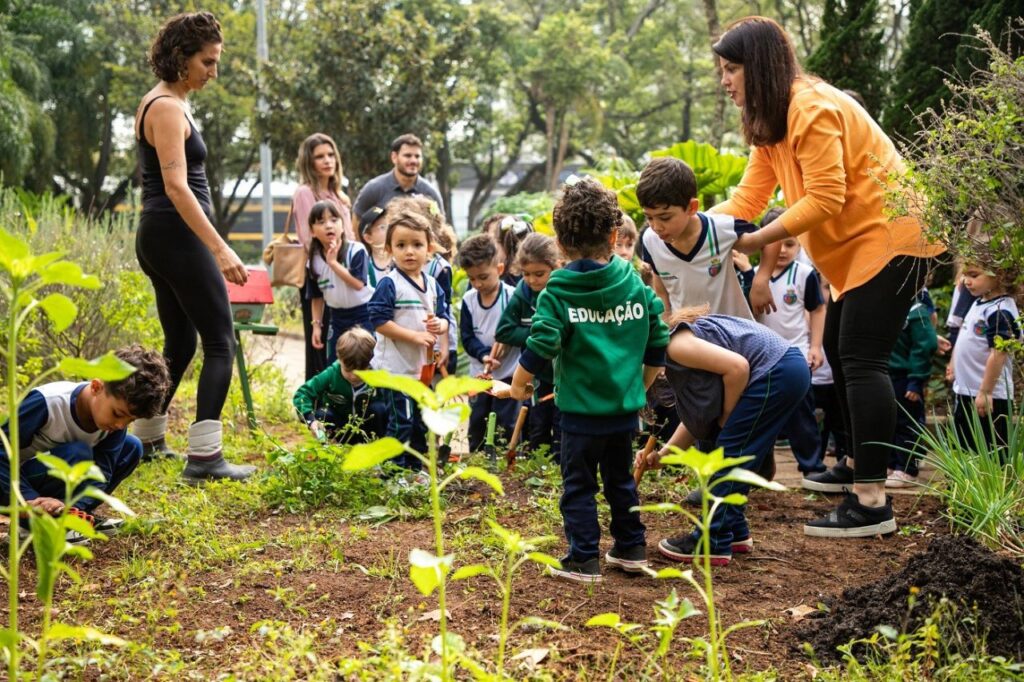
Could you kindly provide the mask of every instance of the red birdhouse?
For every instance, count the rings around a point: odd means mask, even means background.
[[[261,322],[266,304],[272,304],[274,300],[268,272],[264,268],[256,266],[247,266],[248,278],[247,283],[241,286],[226,282],[233,320],[238,323],[249,324],[256,324]]]

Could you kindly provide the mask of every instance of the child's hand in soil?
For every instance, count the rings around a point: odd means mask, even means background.
[[[52,516],[57,516],[64,510],[64,503],[61,501],[54,498],[46,497],[38,497],[34,499],[26,502],[31,506],[38,507]]]

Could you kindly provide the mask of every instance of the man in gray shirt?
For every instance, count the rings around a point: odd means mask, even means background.
[[[395,197],[423,195],[435,201],[443,215],[444,206],[438,191],[419,175],[422,162],[422,141],[414,134],[403,134],[392,142],[390,158],[394,166],[393,170],[378,176],[367,182],[358,195],[353,208],[354,215],[359,219],[374,206],[384,208]]]

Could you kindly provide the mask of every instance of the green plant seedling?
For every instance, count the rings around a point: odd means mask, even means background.
[[[77,315],[77,307],[65,294],[54,291],[44,294],[44,290],[53,287],[96,289],[102,285],[95,276],[85,274],[77,264],[64,260],[62,253],[54,251],[35,256],[26,241],[0,227],[0,310],[5,311],[0,334],[6,341],[6,348],[0,348],[0,356],[6,364],[6,386],[4,410],[0,414],[0,422],[8,420],[8,432],[0,435],[10,466],[10,493],[7,505],[0,510],[12,519],[19,519],[27,508],[20,492],[20,451],[22,447],[17,417],[18,409],[27,392],[55,373],[112,381],[126,378],[134,370],[110,353],[100,359],[90,362],[66,357],[56,366],[31,379],[19,394],[18,354],[20,337],[38,310],[42,311],[55,332],[59,332],[69,327]],[[6,652],[8,679],[17,681],[20,667],[20,644],[25,638],[18,625],[19,587],[19,561],[27,546],[22,544],[13,522],[8,545],[8,568],[1,572],[8,583],[9,626],[0,633],[0,644]],[[44,624],[42,643],[65,635],[86,637],[89,633],[82,629],[69,630],[70,626],[49,626]],[[29,521],[34,538],[38,532],[42,545],[56,530],[56,521]],[[64,544],[53,542],[55,550],[43,558],[52,567],[64,554]],[[36,232],[36,224],[31,215],[25,215],[29,233]],[[45,660],[45,649],[40,657],[41,665]],[[70,522],[59,521],[62,529]],[[56,579],[51,573],[45,580]]]
[[[610,628],[623,637],[618,644],[609,668],[609,679],[615,679],[616,665],[624,641],[636,647],[644,656],[644,662],[642,678],[646,679],[652,672],[664,676],[668,669],[667,657],[678,626],[683,620],[700,614],[689,599],[680,599],[674,588],[667,597],[654,603],[655,619],[645,632],[641,625],[622,622],[620,616],[615,613],[606,613],[595,616],[587,621],[586,626]],[[658,645],[648,651],[645,646],[649,634],[654,634]]]
[[[434,552],[414,548],[410,554],[410,578],[421,593],[428,596],[437,590],[439,607],[439,635],[431,645],[441,658],[440,678],[444,681],[451,679],[453,655],[460,655],[465,648],[462,638],[447,629],[445,586],[454,558],[444,552],[443,521],[440,492],[456,479],[474,479],[483,482],[499,494],[505,494],[498,476],[474,466],[459,468],[441,480],[439,470],[437,436],[445,437],[469,417],[469,407],[460,397],[489,390],[492,382],[468,377],[445,377],[433,391],[415,378],[395,375],[380,369],[356,372],[369,386],[401,392],[416,401],[428,431],[428,453],[418,453],[391,436],[371,443],[354,446],[345,458],[341,468],[348,471],[364,470],[381,464],[403,453],[411,455],[425,466],[429,477],[431,507],[435,537]]]
[[[662,465],[681,465],[691,470],[702,493],[700,518],[677,504],[667,503],[638,506],[637,511],[660,513],[679,513],[695,524],[701,535],[699,546],[702,552],[701,560],[694,562],[703,575],[703,585],[695,579],[692,570],[681,571],[672,567],[650,573],[658,578],[682,578],[691,584],[699,594],[707,611],[709,633],[707,639],[695,638],[690,642],[705,654],[708,673],[712,679],[732,678],[726,648],[726,637],[736,630],[762,625],[764,621],[746,621],[723,629],[715,607],[710,553],[710,525],[715,513],[722,504],[744,505],[748,498],[739,492],[720,497],[711,493],[712,486],[727,482],[733,482],[775,490],[786,490],[781,484],[768,481],[755,473],[738,466],[755,459],[751,456],[725,457],[722,447],[706,454],[692,447],[685,451],[670,445],[670,454],[661,458]]]
[[[508,624],[514,575],[525,563],[532,562],[546,566],[561,567],[560,562],[554,557],[538,550],[543,546],[556,542],[557,538],[553,536],[541,536],[530,538],[524,538],[518,533],[507,529],[489,518],[487,522],[493,534],[499,539],[504,555],[504,561],[500,570],[494,566],[482,564],[474,564],[461,567],[452,576],[453,580],[467,579],[484,574],[494,580],[502,597],[502,608],[499,632],[499,644],[496,662],[496,679],[503,679],[506,647],[508,635]]]

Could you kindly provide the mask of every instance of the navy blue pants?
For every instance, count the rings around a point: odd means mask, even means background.
[[[820,447],[819,454],[820,458],[823,462],[831,437],[835,443],[835,454],[837,461],[846,455],[846,435],[844,431],[843,420],[841,411],[836,393],[835,384],[818,384],[812,385],[812,389],[816,409],[821,410],[822,418],[820,429]]]
[[[388,421],[387,428],[387,434],[406,444],[413,449],[423,454],[427,453],[427,429],[421,418],[420,410],[416,402],[404,394],[397,391],[386,390],[383,397]],[[395,464],[409,470],[418,471],[422,468],[419,460],[411,455],[404,453],[393,459]]]
[[[333,441],[345,438],[346,442],[359,443],[372,441],[385,435],[388,423],[387,416],[387,407],[384,400],[375,400],[365,404],[365,413],[358,416],[363,420],[360,429],[363,433],[354,432],[346,438],[345,428],[348,418],[339,418],[331,408],[319,408],[314,411],[314,415],[317,420],[324,424],[329,439]]]
[[[974,451],[978,450],[978,441],[987,446],[989,451],[999,451],[1001,459],[1005,461],[1008,438],[1008,425],[1010,417],[1010,408],[1008,399],[992,399],[991,416],[978,417],[981,428],[981,434],[975,434],[974,420],[977,410],[974,397],[956,394],[953,417],[956,431],[962,447]]]
[[[500,399],[485,393],[480,393],[470,399],[471,410],[468,427],[468,443],[470,452],[475,452],[480,450],[484,443],[486,436],[488,417],[491,411],[496,412],[496,443],[500,434],[506,439],[510,438],[517,418],[520,403],[512,399]],[[502,380],[510,383],[510,379]]]
[[[911,401],[906,398],[908,380],[906,376],[893,375],[891,379],[897,403],[896,428],[893,443],[895,447],[890,454],[889,468],[904,471],[910,475],[917,476],[919,472],[918,462],[923,452],[918,443],[921,433],[926,427],[926,422],[924,400]]]
[[[599,556],[600,529],[596,498],[599,489],[597,477],[600,472],[604,495],[611,509],[610,531],[617,548],[624,549],[645,544],[645,527],[638,512],[629,510],[640,503],[631,469],[633,457],[633,430],[600,435],[580,434],[563,430],[561,444],[561,468],[563,480],[563,492],[560,505],[570,556],[574,561],[584,561]]]
[[[85,461],[93,461],[103,474],[105,481],[87,481],[74,491],[75,496],[90,485],[110,495],[134,471],[140,462],[142,451],[141,441],[133,435],[127,434],[121,450],[117,453],[94,452],[90,446],[79,442],[64,444],[55,447],[48,453],[65,461],[70,465]],[[49,497],[65,501],[67,492],[64,482],[49,475],[49,469],[35,457],[21,464],[21,480],[30,485],[41,497]],[[72,506],[90,513],[100,505],[100,499],[84,497]],[[0,499],[6,500],[9,495],[9,479],[5,469],[0,479]]]
[[[553,384],[539,380],[537,389],[532,397],[528,417],[528,439],[531,449],[536,449],[543,445],[547,445],[549,449],[549,454],[555,463],[560,463],[561,431],[559,426],[560,420],[560,412],[555,404],[555,399],[550,399],[542,402],[542,399],[550,395],[555,391]]]
[[[826,470],[821,454],[821,439],[815,415],[814,394],[809,385],[805,395],[797,405],[783,427],[783,432],[787,435],[791,449],[797,461],[799,471],[804,474],[821,472]]]
[[[804,356],[797,348],[791,347],[766,375],[748,385],[716,440],[716,446],[724,448],[725,457],[753,456],[754,459],[741,465],[745,470],[758,471],[762,463],[772,452],[781,427],[806,397],[810,383],[810,376]],[[731,542],[749,537],[750,532],[744,512],[745,506],[722,504],[711,520],[710,535],[712,553],[731,554]],[[734,482],[725,482],[712,486],[712,494],[721,497],[734,493],[748,494],[750,485]],[[699,538],[701,533],[695,530],[692,537]]]
[[[375,330],[370,326],[368,308],[367,304],[351,308],[332,308],[325,305],[325,317],[329,318],[326,326],[326,335],[325,346],[327,367],[331,365],[337,358],[336,345],[342,334],[352,328],[359,326],[374,334]]]

